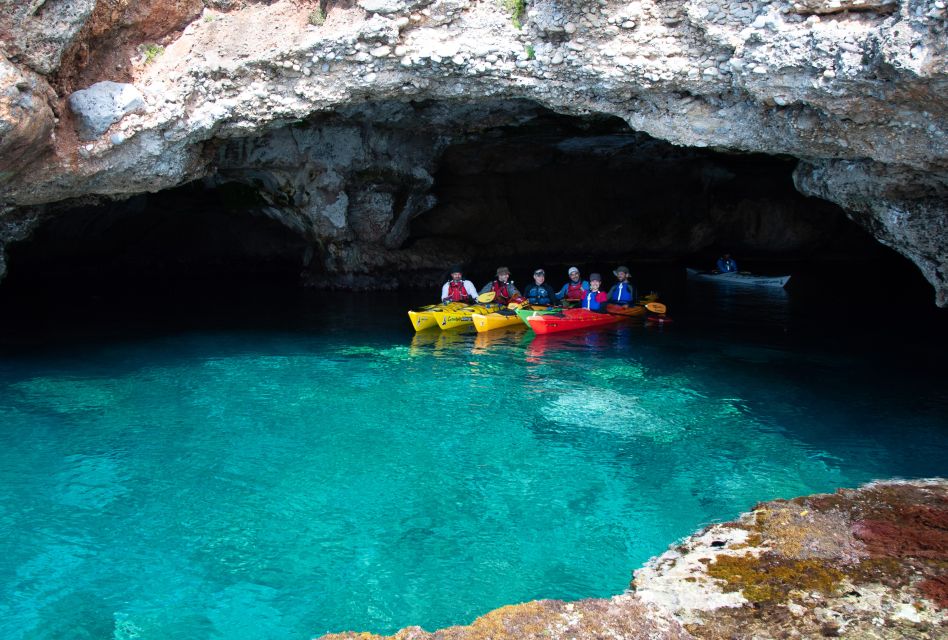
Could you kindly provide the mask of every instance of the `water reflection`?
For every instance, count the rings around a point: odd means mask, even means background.
[[[470,344],[473,340],[474,332],[461,330],[451,331],[444,331],[436,328],[415,333],[412,339],[410,350],[413,355],[432,353],[436,355],[444,355],[452,353]]]
[[[476,333],[474,341],[474,353],[482,353],[489,349],[501,346],[510,346],[519,345],[528,332],[526,325],[521,325],[502,328],[487,332],[482,332]]]

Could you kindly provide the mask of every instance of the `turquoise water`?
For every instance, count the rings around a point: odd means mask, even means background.
[[[734,517],[758,501],[851,487],[876,478],[944,475],[948,451],[948,394],[941,350],[871,322],[861,332],[813,330],[790,300],[715,296],[711,315],[699,291],[664,330],[632,324],[597,332],[539,338],[517,331],[495,335],[411,333],[404,298],[376,298],[370,316],[357,296],[257,314],[243,323],[230,308],[202,323],[98,323],[87,332],[6,350],[0,369],[0,638],[306,638],[348,629],[389,632],[414,623],[430,629],[465,622],[500,605],[540,598],[577,598],[621,593],[640,564],[705,524]]]

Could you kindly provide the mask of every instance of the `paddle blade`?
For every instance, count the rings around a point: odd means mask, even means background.
[[[516,311],[517,310],[522,308],[526,306],[526,303],[510,302],[507,306],[508,309]]]
[[[476,301],[483,303],[488,303],[493,301],[496,295],[495,291],[491,291],[479,295]]]
[[[666,305],[656,302],[651,302],[644,305],[646,309],[654,313],[659,314],[664,314],[667,310]]]

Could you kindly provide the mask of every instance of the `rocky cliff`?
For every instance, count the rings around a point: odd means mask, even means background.
[[[37,0],[29,3],[0,0],[0,248],[28,237],[39,224],[76,206],[163,190],[201,179],[209,188],[232,181],[257,190],[263,213],[298,233],[312,247],[306,260],[315,273],[358,275],[383,267],[394,269],[429,267],[471,251],[463,242],[409,247],[411,221],[436,205],[434,175],[447,148],[535,122],[539,112],[560,114],[580,123],[612,117],[633,133],[696,150],[765,154],[795,159],[794,183],[800,192],[835,203],[880,241],[913,260],[935,289],[937,304],[948,306],[948,77],[945,0],[797,0],[705,1],[513,0],[362,0],[333,3],[282,0],[268,4],[223,0]]]

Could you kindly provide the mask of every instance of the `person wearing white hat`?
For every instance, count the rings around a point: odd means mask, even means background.
[[[556,300],[577,301],[582,301],[589,289],[589,282],[581,279],[580,271],[577,267],[573,266],[568,269],[569,281],[565,284],[556,295]]]

